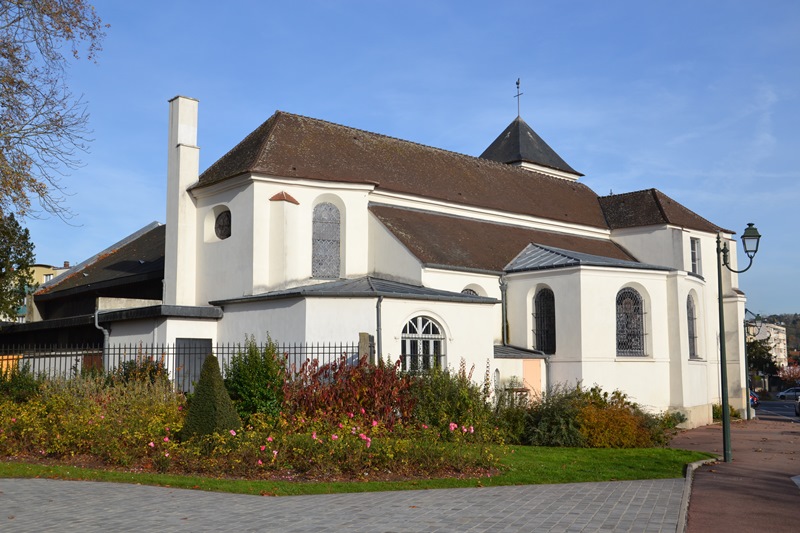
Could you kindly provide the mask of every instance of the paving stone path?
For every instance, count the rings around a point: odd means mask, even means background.
[[[534,532],[623,531],[642,532],[676,532],[685,480],[679,479],[526,486],[408,491],[281,497],[260,497],[124,484],[36,479],[0,479],[0,532],[59,532],[158,531],[269,531],[292,532],[358,531],[371,532]]]

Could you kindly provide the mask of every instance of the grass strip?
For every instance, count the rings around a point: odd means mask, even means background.
[[[502,460],[503,472],[497,476],[465,479],[443,479],[387,481],[312,482],[244,480],[164,474],[123,472],[67,466],[12,462],[0,462],[0,478],[40,478],[69,480],[114,482],[254,495],[277,496],[449,488],[535,484],[548,484],[674,478],[682,477],[685,464],[714,456],[706,453],[662,448],[634,449],[600,449],[511,446]]]

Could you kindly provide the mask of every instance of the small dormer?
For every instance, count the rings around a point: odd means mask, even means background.
[[[583,175],[572,168],[520,117],[518,116],[494,141],[479,157],[523,168],[529,170],[572,181],[576,180]]]

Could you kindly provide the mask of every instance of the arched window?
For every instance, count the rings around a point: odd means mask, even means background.
[[[549,289],[543,289],[538,291],[534,299],[534,317],[535,349],[539,350],[547,354],[554,354],[556,350],[556,332],[554,292]]]
[[[413,318],[403,327],[401,338],[401,358],[403,370],[425,370],[443,366],[445,351],[445,337],[440,326],[429,317],[418,316]]]
[[[617,356],[645,356],[644,306],[642,297],[635,289],[625,288],[618,292],[616,300],[616,310],[617,314],[616,325]]]
[[[687,317],[688,335],[689,357],[691,359],[698,359],[699,357],[697,350],[697,338],[696,315],[696,310],[694,300],[691,294],[687,298]]]
[[[469,288],[465,288],[461,291],[461,295],[462,294],[473,296],[478,296],[478,293],[473,289]]]
[[[338,208],[331,203],[326,202],[316,205],[313,212],[312,247],[312,278],[335,279],[340,278],[340,213]]]

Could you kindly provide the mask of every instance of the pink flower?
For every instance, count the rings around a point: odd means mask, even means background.
[[[313,432],[312,433],[312,439],[317,440],[317,435],[315,431]]]
[[[339,423],[338,426],[341,430],[343,427],[344,427],[342,423]]]
[[[260,451],[265,451],[266,447],[265,445],[261,445],[260,447]]]
[[[331,437],[332,440],[338,440],[338,435],[334,434],[332,434]]]
[[[169,439],[166,435],[163,440],[165,441],[163,442],[169,442]]]
[[[472,433],[470,434],[474,433],[474,430],[473,426],[470,426],[469,429],[469,433]]]
[[[232,436],[236,436],[236,431],[232,429],[231,428],[230,433]]]
[[[453,431],[458,428],[458,425],[455,423],[451,422],[449,425],[449,430],[452,431]]]
[[[152,448],[155,446],[154,441],[153,443],[152,441],[148,443],[148,446]]]
[[[465,433],[467,432],[467,428],[464,426],[462,426],[462,432]]]
[[[426,424],[422,424],[422,428],[424,429],[428,429],[428,426]]]
[[[355,415],[351,412],[348,413],[349,418],[353,418],[354,416]]]
[[[167,457],[169,457],[169,452],[165,452],[164,456]]]
[[[16,423],[16,418],[11,418],[11,422],[14,423]]]
[[[257,463],[259,466],[263,464],[262,460],[259,459],[257,462]]]
[[[273,452],[272,452],[274,457],[276,458],[278,454],[278,451],[277,450],[273,450]]]
[[[365,409],[362,407],[360,411],[361,411],[361,414],[365,414]]]
[[[369,448],[370,448],[371,444],[371,438],[367,438],[366,441],[366,447]]]
[[[351,430],[351,434],[356,434],[356,427],[352,427]]]
[[[179,404],[178,409],[180,411],[184,410],[183,409],[183,406],[180,406]]]
[[[100,418],[103,419],[104,419],[104,415],[101,415]]]
[[[373,420],[372,422],[372,426],[375,427],[378,425],[378,421],[377,420]]]
[[[267,439],[267,442],[273,442],[273,439],[270,435]]]
[[[365,440],[368,438],[364,433],[360,433],[359,436],[360,439]]]

